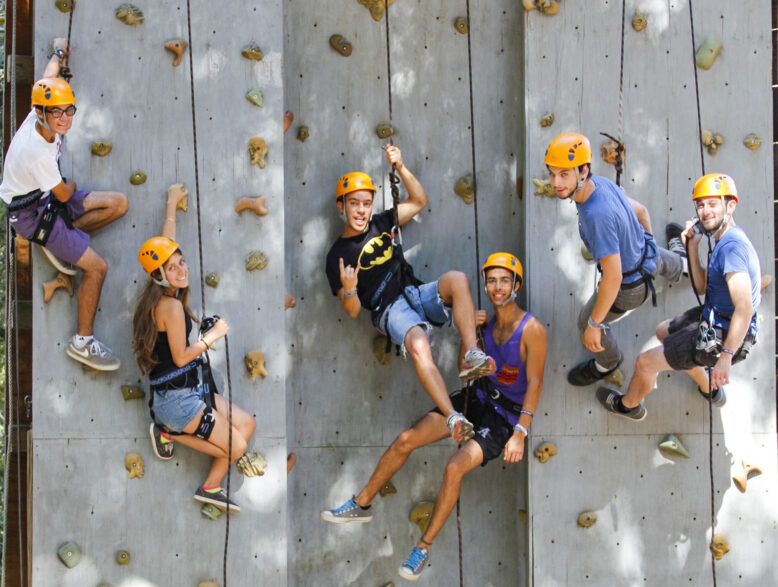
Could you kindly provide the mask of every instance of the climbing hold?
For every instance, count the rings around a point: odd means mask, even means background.
[[[743,143],[746,147],[751,150],[755,150],[759,148],[761,144],[761,140],[755,133],[751,133],[744,138]]]
[[[145,392],[136,386],[126,385],[122,385],[121,390],[125,401],[129,400],[140,399],[145,397]]]
[[[62,288],[72,297],[74,293],[72,276],[67,275],[60,272],[53,280],[43,283],[44,302],[48,303],[57,289]]]
[[[522,0],[522,4],[525,10],[528,11],[536,9],[541,13],[545,15],[554,15],[558,13],[559,7],[557,0]]]
[[[614,140],[609,139],[604,142],[601,147],[601,151],[602,159],[607,163],[615,165],[617,161],[618,153],[619,143]],[[625,162],[625,147],[624,147],[621,154],[623,165]]]
[[[518,515],[521,521],[526,525],[527,523],[527,511],[523,509],[518,510]]]
[[[711,155],[715,155],[719,146],[723,143],[723,137],[720,135],[715,133],[713,130],[706,129],[701,132],[701,141]]]
[[[296,299],[292,296],[287,294],[286,296],[285,294],[284,302],[285,310],[296,307]]]
[[[623,372],[617,367],[612,373],[605,377],[605,381],[620,388],[624,385],[625,379]]]
[[[117,552],[116,558],[116,562],[120,565],[126,565],[130,563],[131,557],[129,552],[125,550]]]
[[[241,52],[242,56],[248,59],[253,60],[261,61],[264,57],[262,52],[260,48],[256,45],[252,43],[244,48]]]
[[[80,548],[74,541],[69,541],[63,545],[58,549],[57,554],[61,561],[69,568],[73,568],[80,562],[81,554]]]
[[[589,251],[585,244],[581,244],[581,254],[583,258],[587,261],[593,261],[594,258],[592,253]]]
[[[224,513],[221,510],[212,504],[204,504],[200,510],[201,515],[205,518],[215,521]]]
[[[761,278],[760,292],[763,292],[771,283],[773,279],[772,275],[768,274],[763,274]]]
[[[209,580],[204,582],[202,582],[197,586],[200,587],[219,587],[214,578]]]
[[[350,56],[352,52],[352,46],[341,34],[335,34],[331,36],[329,41],[332,48],[337,52],[344,57]]]
[[[688,459],[691,455],[677,437],[672,434],[668,434],[658,446],[660,450],[681,456]]]
[[[147,177],[145,173],[141,171],[137,171],[131,175],[129,180],[132,185],[140,185],[146,182]]]
[[[381,497],[384,497],[391,494],[396,494],[397,490],[390,480],[379,490]]]
[[[260,251],[251,251],[248,256],[245,267],[247,271],[256,270],[261,270],[265,268],[268,262],[266,255]]]
[[[264,196],[251,198],[245,197],[240,199],[235,206],[235,211],[239,213],[245,210],[249,210],[260,216],[268,215],[268,211],[265,205],[266,201],[266,197]]]
[[[287,457],[287,475],[289,474],[294,467],[296,463],[297,459],[297,457],[295,453],[289,453]]]
[[[380,21],[383,17],[386,10],[386,5],[385,0],[358,0],[359,4],[363,5],[369,10],[372,17],[375,21]],[[394,0],[389,0],[389,5],[393,4]]]
[[[730,547],[726,538],[723,534],[718,533],[713,536],[712,544],[711,542],[710,548],[713,552],[716,560],[721,560],[724,555],[730,551]]]
[[[264,106],[264,102],[263,95],[260,90],[256,88],[252,88],[247,92],[245,96],[248,101],[260,108]]]
[[[550,180],[546,179],[540,180],[542,179],[533,178],[533,182],[537,189],[535,190],[534,194],[537,196],[555,197],[556,193],[554,189],[551,185]]]
[[[741,463],[743,469],[741,475],[733,475],[732,478],[739,490],[744,493],[747,487],[747,481],[753,476],[757,476],[763,473],[757,465],[748,463],[743,459]]]
[[[468,174],[468,175],[461,177],[457,182],[454,188],[455,193],[462,198],[465,204],[469,205],[473,203],[475,197],[473,177],[472,174]]]
[[[378,125],[376,129],[376,133],[379,138],[384,139],[388,138],[395,133],[392,126],[385,123],[383,123]]]
[[[541,463],[545,463],[549,460],[551,456],[555,456],[557,453],[557,449],[554,444],[548,443],[543,443],[535,450],[534,455]]]
[[[713,141],[713,132],[707,129],[701,130],[701,141],[704,146],[709,146]]]
[[[250,157],[250,161],[251,165],[259,165],[260,169],[264,169],[266,164],[265,159],[268,153],[268,149],[265,140],[259,135],[251,137],[249,143],[248,150]]]
[[[186,195],[178,201],[176,205],[176,210],[181,210],[185,212],[188,210],[188,195]]]
[[[387,336],[379,334],[374,337],[373,344],[373,353],[380,364],[385,366],[388,365],[391,359],[391,353],[386,351],[387,341]]]
[[[597,520],[597,514],[592,511],[586,511],[579,515],[577,522],[579,527],[588,528],[595,524]]]
[[[257,376],[267,377],[268,373],[265,367],[265,359],[263,354],[259,351],[251,351],[245,355],[244,359],[246,367],[249,372],[252,381],[256,381]]]
[[[125,466],[129,473],[129,479],[138,478],[142,478],[144,475],[144,464],[141,456],[137,453],[131,453],[126,456],[125,462]]]
[[[284,115],[283,124],[283,131],[285,134],[290,127],[294,119],[294,114],[292,110],[287,110]]]
[[[181,61],[183,53],[187,47],[187,42],[181,39],[178,39],[169,41],[164,44],[165,49],[170,51],[175,54],[175,58],[172,64],[175,68],[179,65]]]
[[[296,137],[298,141],[304,142],[308,139],[310,135],[309,130],[307,126],[300,126],[298,130],[297,137]]]
[[[435,504],[429,501],[423,501],[416,504],[412,509],[409,515],[409,520],[417,525],[421,531],[422,536],[425,534],[431,519],[431,515]]]
[[[547,113],[542,117],[540,123],[542,128],[543,127],[550,127],[553,123],[555,118],[553,113]]]
[[[211,287],[217,287],[220,279],[218,274],[214,272],[213,272],[211,273],[210,273],[206,276],[205,281],[206,285],[210,286]]]
[[[261,454],[254,452],[247,452],[238,459],[236,463],[237,468],[245,477],[263,476],[267,467],[267,461]]]
[[[647,17],[640,10],[636,10],[632,20],[632,26],[635,31],[639,32],[646,28],[647,24]]]
[[[134,26],[142,23],[144,19],[144,14],[140,9],[132,4],[127,3],[119,6],[115,11],[116,18],[122,21],[127,25]]]
[[[92,143],[91,150],[92,154],[96,155],[101,157],[107,155],[112,149],[112,142],[101,139],[98,139]]]
[[[72,4],[71,0],[56,0],[55,5],[61,12],[65,13],[70,12],[72,8]]]
[[[468,20],[464,17],[457,17],[454,22],[454,27],[459,33],[464,34],[468,34]]]
[[[702,44],[696,53],[695,60],[697,67],[707,70],[710,68],[717,57],[722,47],[722,41],[713,36],[709,36],[704,39]]]

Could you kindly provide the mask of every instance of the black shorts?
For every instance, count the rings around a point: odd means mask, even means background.
[[[487,462],[500,456],[505,446],[513,433],[513,428],[505,418],[497,412],[491,402],[481,403],[474,388],[471,388],[467,408],[465,413],[465,389],[457,390],[449,395],[455,411],[465,414],[467,419],[473,424],[475,435],[473,439],[481,447],[483,454],[483,461],[481,466],[485,466]],[[437,407],[430,411],[443,414]]]
[[[699,334],[699,325],[701,318],[701,307],[697,306],[672,319],[668,327],[669,333],[663,342],[664,356],[670,366],[676,371],[687,370],[699,366],[712,368],[718,360],[718,352],[713,353],[697,350],[696,346]],[[755,341],[752,335],[747,334],[743,343],[731,360],[733,365],[745,359]],[[717,348],[720,349],[727,335],[727,330],[716,328],[717,342]]]

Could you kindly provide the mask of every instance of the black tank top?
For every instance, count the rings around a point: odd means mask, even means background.
[[[168,340],[167,332],[159,331],[157,337],[152,355],[156,363],[149,374],[149,378],[153,379],[175,370],[179,367],[173,361]],[[188,372],[166,383],[166,386],[175,388],[190,387],[198,386],[199,380],[197,369],[193,369]],[[189,338],[192,328],[192,321],[189,315],[185,313],[186,345],[189,346]]]

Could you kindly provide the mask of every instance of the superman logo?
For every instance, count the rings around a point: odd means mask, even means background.
[[[368,270],[385,263],[391,260],[393,253],[390,233],[385,232],[380,235],[372,238],[363,246],[358,259],[358,266],[360,270]]]
[[[519,371],[518,367],[515,367],[504,364],[502,368],[496,376],[498,382],[505,385],[511,385],[515,383],[517,379]]]

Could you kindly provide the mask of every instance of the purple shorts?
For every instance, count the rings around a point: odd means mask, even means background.
[[[90,238],[88,234],[77,228],[68,228],[61,217],[57,216],[45,248],[57,257],[75,266],[89,246]],[[9,218],[12,227],[19,235],[26,239],[30,239],[46,206],[53,194],[38,199],[36,210],[28,209],[10,213]],[[91,192],[87,190],[76,190],[65,204],[67,210],[71,220],[75,220],[85,213],[84,204],[84,198]]]

